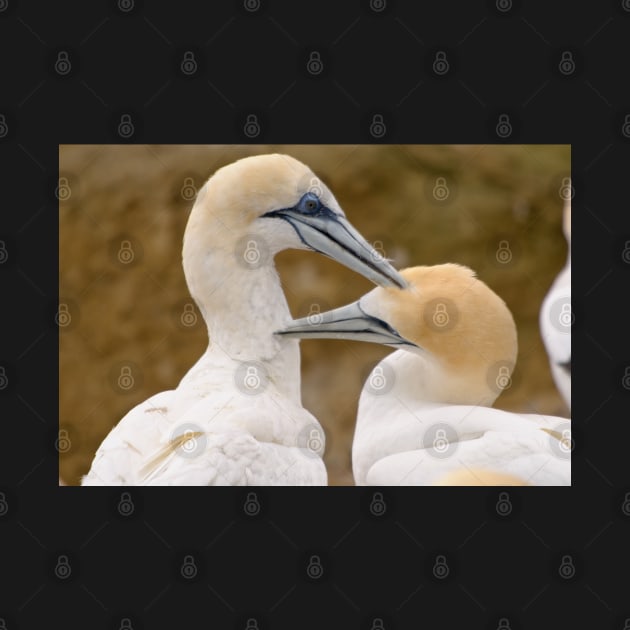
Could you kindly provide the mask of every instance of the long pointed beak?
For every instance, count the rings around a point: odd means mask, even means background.
[[[315,215],[307,215],[290,208],[271,212],[264,216],[281,218],[289,222],[295,230],[301,240],[306,246],[335,260],[367,278],[379,286],[405,288],[408,284],[394,267],[368,243],[346,218],[333,212],[327,208]]]
[[[364,312],[361,308],[358,301],[348,305],[322,313],[316,313],[300,319],[293,320],[287,327],[275,333],[291,338],[317,338],[342,339],[363,341],[397,347],[404,346],[418,347],[416,345],[404,338],[394,329],[385,322]]]

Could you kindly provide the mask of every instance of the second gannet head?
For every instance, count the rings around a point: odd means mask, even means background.
[[[219,272],[229,275],[230,269],[247,268],[255,269],[273,264],[273,256],[281,250],[292,248],[312,250],[325,254],[382,286],[405,286],[405,282],[389,262],[379,255],[348,221],[332,193],[306,165],[287,155],[271,154],[246,157],[217,170],[201,189],[191,212],[184,236],[183,265],[190,292],[198,302],[203,302],[207,292],[224,278],[213,279]]]
[[[419,266],[402,270],[401,274],[409,285],[406,289],[376,288],[353,304],[320,314],[318,321],[308,318],[297,320],[278,333],[286,336],[302,338],[341,338],[381,343],[413,352],[421,358],[418,373],[405,375],[409,388],[416,378],[416,388],[433,401],[454,404],[492,404],[502,390],[501,384],[509,382],[517,354],[517,337],[515,324],[510,311],[502,299],[497,295],[467,267],[451,263],[433,266]]]

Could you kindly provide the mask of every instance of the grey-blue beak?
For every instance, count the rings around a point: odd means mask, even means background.
[[[358,301],[348,305],[322,313],[316,313],[300,319],[294,320],[283,329],[275,333],[286,337],[303,339],[312,338],[343,339],[370,342],[396,347],[408,346],[417,347],[416,345],[404,338],[394,329],[385,322],[364,312]]]
[[[262,216],[284,219],[293,227],[302,242],[309,248],[330,257],[367,278],[379,286],[405,288],[408,284],[395,268],[371,246],[343,215],[334,212],[322,204],[318,197],[311,193],[306,193],[294,207],[269,212]]]

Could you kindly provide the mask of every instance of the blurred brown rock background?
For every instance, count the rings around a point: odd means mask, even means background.
[[[195,192],[217,168],[250,154],[285,152],[306,163],[327,183],[356,228],[399,267],[452,261],[470,266],[511,308],[518,328],[519,356],[511,387],[497,400],[496,407],[516,411],[569,415],[554,387],[538,326],[538,313],[543,297],[566,259],[567,249],[561,226],[564,187],[570,174],[570,147],[566,145],[518,146],[310,146],[288,145],[230,146],[60,146],[59,218],[60,222],[60,427],[66,447],[60,454],[60,478],[74,486],[88,470],[96,449],[112,427],[136,404],[157,392],[173,388],[207,346],[206,329],[188,293],[181,265],[182,237]],[[390,349],[370,344],[314,340],[301,342],[303,404],[319,419],[327,434],[326,464],[331,485],[352,484],[350,454],[358,396],[368,372]],[[312,252],[286,251],[275,258],[292,313],[295,317],[345,304],[373,288],[368,281],[332,261]],[[122,365],[132,364],[133,386],[123,392],[116,384]]]

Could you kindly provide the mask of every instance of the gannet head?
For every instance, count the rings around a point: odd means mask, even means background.
[[[188,222],[184,238],[183,257],[184,269],[191,292],[194,296],[195,275],[207,274],[210,266],[205,264],[209,257],[221,252],[239,257],[249,245],[254,261],[256,256],[269,263],[277,252],[290,248],[313,250],[325,254],[366,277],[379,285],[404,287],[406,283],[389,262],[379,255],[349,222],[331,192],[306,165],[287,155],[270,154],[243,158],[216,171],[199,192]]]
[[[278,333],[289,337],[306,338],[339,338],[375,342],[408,350],[419,354],[434,366],[457,393],[449,392],[445,394],[451,402],[470,400],[490,405],[500,392],[498,377],[510,378],[517,355],[517,338],[514,320],[505,303],[467,267],[451,263],[433,266],[420,266],[402,270],[401,274],[410,285],[404,289],[376,288],[353,304],[320,314],[316,321],[311,317],[296,320]]]

